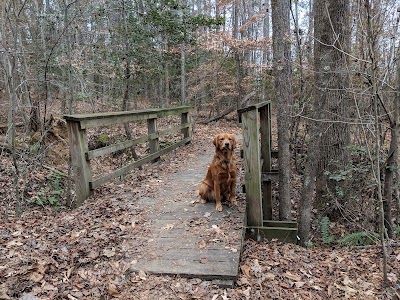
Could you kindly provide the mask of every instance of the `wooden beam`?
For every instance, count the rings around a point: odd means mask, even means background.
[[[150,139],[149,136],[144,136],[142,137],[137,139],[124,141],[122,142],[107,146],[97,149],[89,151],[88,151],[87,155],[87,159],[90,160],[97,157],[105,155],[134,146],[138,144],[147,142]]]
[[[169,108],[160,108],[140,110],[112,112],[102,113],[86,114],[66,115],[63,116],[65,120],[70,121],[76,121],[81,123],[81,129],[95,128],[101,126],[107,126],[122,123],[130,122],[140,120],[145,120],[149,118],[159,118],[182,113],[189,112],[191,108],[188,106],[179,106],[181,107]]]
[[[82,129],[97,128],[103,126],[109,126],[117,124],[127,123],[135,121],[146,120],[150,118],[157,118],[157,114],[137,114],[139,115],[132,114],[132,115],[110,116],[108,118],[92,119],[84,119],[80,121],[81,127]]]
[[[121,176],[134,169],[159,157],[164,154],[169,152],[190,141],[190,137],[182,140],[170,146],[158,151],[130,164],[118,169],[111,173],[97,178],[89,183],[90,187],[92,190],[113,179],[117,177]]]
[[[263,107],[263,106],[270,105],[271,101],[265,101],[260,103],[251,105],[244,108],[243,108],[237,110],[238,114],[239,120],[241,120],[242,114],[248,111],[255,110],[257,110]]]
[[[297,222],[293,221],[284,221],[268,220],[264,220],[263,223],[263,227],[278,227],[293,228],[297,228]]]
[[[259,131],[258,110],[250,110],[242,113],[243,135],[243,150],[244,156],[243,160],[245,173],[245,182],[247,206],[247,224],[251,226],[262,226],[263,216],[261,190],[261,173],[260,160],[259,137]]]
[[[271,149],[271,116],[270,103],[266,103],[266,104],[258,108],[260,115],[260,124],[261,146],[261,157],[263,161],[262,168],[262,172],[268,174],[271,170],[272,166]],[[263,210],[263,219],[272,219],[272,185],[271,181],[266,181],[262,180],[262,196],[263,202],[262,206]]]
[[[159,141],[157,133],[157,118],[147,119],[148,129],[148,134],[150,138],[149,142],[150,154],[157,153],[155,152],[159,151]],[[152,160],[153,163],[157,161],[159,158],[160,157],[156,157],[156,158]]]
[[[67,122],[67,127],[69,139],[71,161],[74,174],[75,187],[76,197],[75,206],[81,205],[85,199],[89,197],[92,193],[89,187],[89,183],[92,178],[90,164],[86,159],[86,155],[85,155],[88,150],[88,145],[86,135],[86,130],[82,130],[79,126],[79,122]]]
[[[190,123],[189,122],[189,116],[188,112],[185,112],[181,113],[181,123],[182,125]],[[190,127],[186,127],[186,125],[182,130],[183,137],[186,138],[190,137]]]
[[[285,242],[297,244],[297,228],[285,227],[256,227],[254,226],[246,228],[246,239],[253,239],[259,241],[266,240],[271,241],[269,240],[275,239],[281,242]]]
[[[279,173],[275,172],[262,172],[261,177],[261,181],[264,183],[270,183],[273,181],[278,181],[279,179]],[[272,215],[264,215],[264,219],[270,220],[272,219]],[[271,208],[272,210],[272,205]],[[267,200],[266,198],[265,200]]]

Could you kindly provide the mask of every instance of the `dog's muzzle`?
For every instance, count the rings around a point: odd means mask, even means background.
[[[225,142],[223,148],[225,150],[230,150],[231,147],[230,142]]]

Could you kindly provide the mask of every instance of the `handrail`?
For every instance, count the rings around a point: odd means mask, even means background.
[[[94,189],[109,181],[130,171],[148,162],[157,160],[160,156],[173,150],[182,145],[190,143],[191,139],[190,130],[189,113],[191,108],[188,106],[180,106],[172,108],[159,108],[131,111],[86,114],[64,115],[67,125],[70,147],[70,154],[74,175],[76,198],[75,205],[78,206],[82,204],[84,200],[92,194]],[[140,121],[141,120],[147,120],[148,135],[89,151],[88,146],[86,130],[92,128],[97,128],[103,126],[108,126],[130,122]],[[131,147],[143,142],[149,142],[150,154],[126,165],[108,174],[102,175],[93,179],[90,164],[90,160],[108,154]],[[181,114],[181,124],[164,130],[157,130],[157,119],[159,118]],[[180,131],[183,135],[182,140],[178,141],[167,147],[160,150],[159,143],[159,137],[173,132]]]

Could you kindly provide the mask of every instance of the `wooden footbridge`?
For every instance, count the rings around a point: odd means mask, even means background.
[[[295,243],[296,227],[294,222],[281,222],[272,220],[272,203],[271,180],[276,180],[275,171],[271,169],[272,158],[275,154],[271,149],[270,103],[267,102],[238,111],[243,123],[243,163],[245,170],[246,204],[238,207],[224,206],[223,212],[216,212],[214,203],[201,204],[197,202],[198,198],[196,191],[205,174],[213,153],[212,143],[203,154],[194,158],[187,168],[165,179],[154,197],[141,199],[141,205],[146,206],[152,218],[151,225],[147,229],[149,233],[144,249],[134,259],[133,271],[201,278],[211,280],[222,286],[232,286],[237,278],[244,236],[259,240],[275,238]],[[80,205],[97,187],[146,163],[155,161],[162,155],[191,142],[189,114],[190,107],[182,106],[176,108],[75,115],[66,115],[70,146],[70,151],[75,181],[76,197],[76,205]],[[95,128],[138,121],[147,122],[148,134],[140,137],[93,150],[89,150],[86,129]],[[148,142],[149,154],[108,174],[93,178],[90,163],[92,159],[140,144]],[[181,123],[168,129],[158,130],[156,119],[180,115]],[[180,140],[175,140],[166,147],[160,148],[159,137],[173,133],[180,133]]]

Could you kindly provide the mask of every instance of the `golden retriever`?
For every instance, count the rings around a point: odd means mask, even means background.
[[[201,198],[201,203],[205,203],[208,201],[216,201],[216,211],[222,211],[222,207],[221,200],[224,199],[229,200],[232,205],[237,205],[236,197],[236,175],[237,169],[236,164],[236,160],[234,156],[234,151],[236,144],[235,135],[223,133],[218,135],[214,138],[213,143],[215,146],[215,153],[211,164],[208,168],[206,176],[202,183],[198,192]]]

